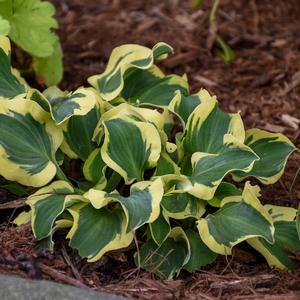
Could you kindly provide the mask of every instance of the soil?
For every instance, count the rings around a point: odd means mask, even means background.
[[[235,59],[230,63],[225,63],[219,56],[218,49],[212,42],[208,20],[212,1],[207,1],[195,12],[191,11],[191,1],[167,0],[163,1],[153,0],[144,1],[134,0],[54,0],[60,25],[59,33],[64,51],[65,75],[60,87],[70,90],[86,84],[86,77],[103,72],[112,48],[125,43],[136,43],[151,47],[158,41],[165,41],[174,47],[176,53],[160,65],[168,73],[187,74],[191,85],[191,89],[194,93],[200,88],[205,88],[218,97],[221,107],[228,112],[241,111],[246,128],[256,127],[285,134],[299,147],[300,141],[300,0],[222,0],[217,15],[217,31],[234,51]],[[42,278],[140,299],[300,299],[300,253],[294,253],[292,257],[296,265],[295,271],[285,272],[270,269],[262,258],[240,249],[232,258],[221,257],[213,264],[191,275],[183,272],[176,280],[167,282],[158,280],[135,268],[131,257],[135,249],[108,254],[96,263],[88,264],[82,260],[57,236],[58,246],[54,253],[37,249],[30,226],[15,227],[7,222],[18,212],[11,208],[0,213],[0,273],[18,275],[35,279]],[[262,186],[262,202],[297,207],[300,199],[300,176],[296,175],[300,164],[300,154],[295,153],[289,161],[285,173],[279,182],[271,186]],[[16,198],[0,190],[0,203]]]

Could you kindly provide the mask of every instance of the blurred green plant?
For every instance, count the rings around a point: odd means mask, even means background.
[[[210,28],[209,28],[211,44],[216,43],[220,50],[219,56],[223,59],[222,60],[228,63],[232,61],[234,58],[234,54],[231,48],[230,47],[218,33],[216,19],[216,15],[220,2],[220,0],[214,0],[213,5],[210,12],[209,19],[209,24]],[[203,1],[204,0],[194,0],[192,4],[192,10],[194,11],[198,9],[202,5]]]
[[[20,48],[32,56],[33,60],[33,70],[40,76],[47,86],[55,85],[59,83],[62,78],[63,71],[62,58],[62,53],[59,38],[52,30],[58,28],[58,22],[52,17],[55,13],[55,8],[50,2],[38,0],[0,0],[0,35],[8,35],[11,40]]]
[[[192,5],[192,11],[196,11],[201,5],[203,1],[204,0],[193,0]]]

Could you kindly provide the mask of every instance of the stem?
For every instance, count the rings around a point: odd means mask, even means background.
[[[220,0],[215,0],[212,7],[209,18],[209,22],[212,26],[213,22],[214,24],[216,12],[220,2]]]
[[[84,191],[78,188],[75,188],[74,186],[74,192],[80,195],[83,195],[84,193]]]
[[[57,172],[56,173],[56,177],[60,180],[66,181],[67,182],[72,185],[71,183],[62,170],[58,164],[56,162],[55,166],[56,165]]]
[[[122,177],[116,172],[114,171],[108,181],[105,189],[108,192],[112,192],[118,185]]]
[[[80,195],[82,195],[85,193],[82,190],[75,187],[73,185],[64,173],[58,164],[56,164],[57,171],[56,176],[59,180],[61,180],[65,181],[71,185],[74,189],[74,192]]]

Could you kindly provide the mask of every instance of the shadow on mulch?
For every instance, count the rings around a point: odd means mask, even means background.
[[[287,134],[299,148],[300,144],[299,125],[292,118],[300,119],[300,2],[296,0],[283,1],[253,0],[222,0],[218,15],[218,31],[235,53],[235,60],[229,64],[224,63],[218,56],[218,48],[209,46],[208,21],[211,1],[204,1],[202,8],[192,14],[190,7],[192,1],[167,0],[169,1],[109,0],[54,0],[60,25],[59,33],[64,51],[65,75],[61,87],[65,89],[73,89],[86,83],[86,77],[103,71],[111,51],[114,47],[124,43],[137,43],[151,47],[158,41],[170,42],[176,53],[160,65],[165,71],[188,75],[192,91],[196,92],[200,88],[205,88],[217,96],[223,109],[232,112],[240,110],[247,128],[255,127]],[[82,260],[57,236],[58,246],[54,253],[37,249],[29,226],[16,227],[6,224],[14,210],[1,211],[0,226],[0,273],[18,275],[35,279],[48,279],[81,287],[89,287],[96,290],[109,292],[139,299],[300,299],[300,253],[292,255],[296,265],[295,271],[285,272],[270,269],[262,257],[251,254],[245,250],[238,250],[234,257],[218,258],[217,262],[192,275],[183,272],[176,280],[167,282],[156,280],[150,275],[136,269],[133,263],[132,255],[135,249],[107,254],[97,263],[88,264]],[[285,174],[279,182],[271,186],[262,186],[262,202],[296,207],[300,199],[300,178],[295,176],[300,163],[300,154],[294,154],[289,161]],[[11,195],[0,192],[0,202],[7,202]]]

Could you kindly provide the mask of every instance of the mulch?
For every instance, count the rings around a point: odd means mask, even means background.
[[[59,33],[64,51],[65,75],[61,87],[70,90],[86,84],[86,77],[103,72],[112,48],[125,43],[137,43],[151,47],[158,41],[165,41],[174,47],[176,53],[160,65],[166,73],[188,74],[192,92],[204,87],[218,97],[221,107],[228,112],[241,111],[246,128],[256,127],[286,134],[299,148],[300,144],[300,20],[300,0],[222,0],[217,19],[218,32],[234,51],[235,59],[229,64],[220,59],[217,46],[212,45],[208,22],[211,1],[204,1],[201,9],[191,12],[191,1],[168,0],[164,1],[152,0],[145,1],[133,0],[54,0],[60,25]],[[54,253],[37,248],[29,226],[16,227],[8,223],[19,210],[10,209],[0,212],[0,273],[13,274],[35,279],[47,279],[122,295],[132,298],[143,299],[300,299],[300,253],[294,253],[292,257],[296,265],[295,271],[285,272],[270,269],[261,256],[252,254],[245,249],[237,251],[233,257],[219,257],[215,263],[200,270],[192,275],[184,272],[174,281],[161,281],[135,267],[132,258],[134,248],[105,255],[99,262],[88,264],[69,248],[61,236],[57,237],[58,246]],[[287,165],[286,172],[279,182],[271,186],[262,186],[262,202],[297,207],[300,199],[300,176],[296,175],[300,164],[300,154],[293,154]],[[0,204],[16,198],[0,190]]]

